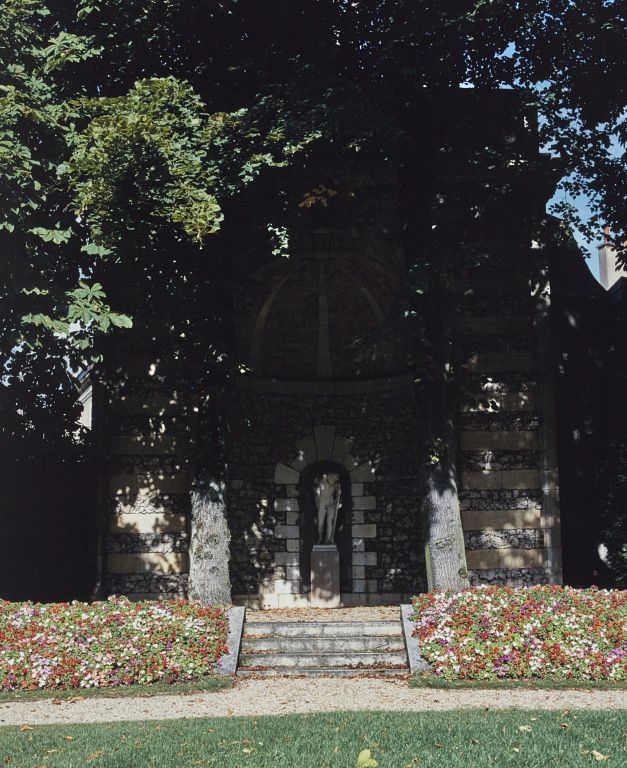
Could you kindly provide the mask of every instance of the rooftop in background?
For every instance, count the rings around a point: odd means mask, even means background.
[[[627,271],[617,265],[616,251],[609,241],[608,233],[606,229],[603,243],[598,247],[599,269],[599,280],[604,289],[608,290],[612,288],[617,281],[627,278]]]

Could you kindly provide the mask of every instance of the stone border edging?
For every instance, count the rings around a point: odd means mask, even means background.
[[[218,660],[216,672],[222,675],[233,675],[236,673],[243,629],[246,607],[234,606],[228,610],[227,614],[229,622],[229,629],[227,641],[227,645],[229,652]]]
[[[413,608],[412,604],[401,604],[400,607],[401,618],[406,649],[409,663],[410,673],[431,671],[431,667],[420,655],[418,642],[413,636],[414,625],[411,619]]]

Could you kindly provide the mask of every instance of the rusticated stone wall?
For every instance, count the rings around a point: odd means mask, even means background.
[[[547,299],[539,272],[533,273],[533,252],[526,257],[527,269],[521,269],[519,260],[510,264],[506,261],[486,274],[476,273],[459,281],[457,310],[451,329],[457,365],[465,369],[467,380],[466,398],[457,419],[459,445],[460,499],[471,584],[494,583],[520,586],[561,580],[559,513],[551,382],[551,368],[548,358],[550,341],[546,325]]]
[[[342,577],[342,601],[344,605],[396,602],[426,588],[423,533],[418,506],[420,497],[418,472],[416,411],[411,377],[340,383],[273,382],[241,377],[230,419],[232,437],[229,493],[232,534],[232,582],[237,601],[255,605],[282,606],[305,604],[308,598],[308,574],[303,572],[306,521],[299,484],[302,469],[318,461],[334,461],[345,467],[350,478],[350,508],[344,510],[349,528],[350,551],[344,556],[352,561]]]

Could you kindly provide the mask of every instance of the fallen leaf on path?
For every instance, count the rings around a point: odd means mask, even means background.
[[[105,754],[104,751],[100,750],[90,754],[87,758],[87,762],[91,762],[97,759]]]
[[[591,750],[591,753],[596,761],[605,761],[609,760],[610,755],[604,755],[598,751],[596,750]]]
[[[62,736],[64,740],[69,741],[74,740],[74,737],[69,735]]]
[[[570,725],[568,723],[564,722],[562,724],[561,722],[559,727],[562,729],[569,729],[570,727]]]
[[[34,728],[29,725],[23,725],[18,729],[22,732],[28,731],[32,731],[33,729]]]
[[[60,699],[52,699],[52,702],[50,702],[54,705],[60,705],[64,702]]]
[[[522,726],[518,726],[519,731],[528,732],[532,731],[532,727],[528,725],[520,725]]]

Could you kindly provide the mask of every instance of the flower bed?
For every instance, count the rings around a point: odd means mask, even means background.
[[[43,604],[0,602],[0,690],[86,688],[183,681],[203,676],[214,670],[216,662],[226,650],[228,623],[225,610],[216,608],[206,608],[184,601],[132,603],[124,597],[113,597],[104,602]]]
[[[416,628],[413,635],[418,639],[421,656],[431,664],[435,674],[446,679],[532,679],[627,680],[627,592],[601,590],[594,588],[582,590],[556,586],[538,586],[529,588],[481,587],[457,593],[430,593],[414,598]]]

